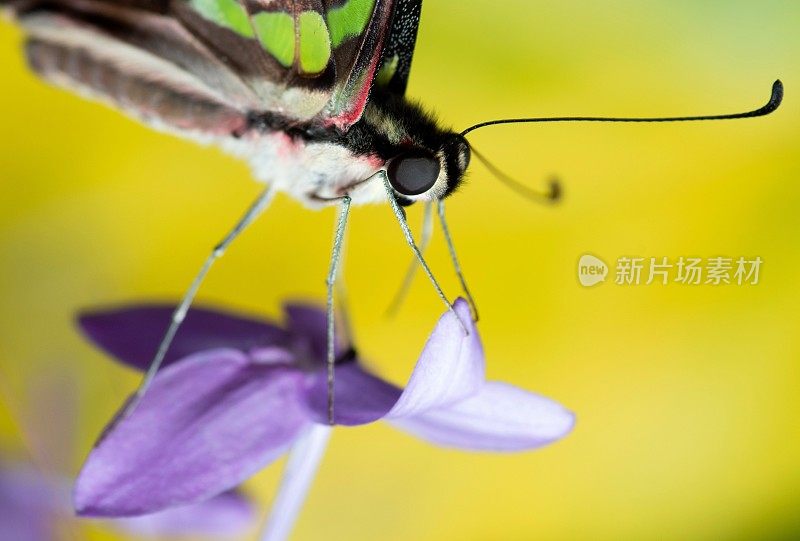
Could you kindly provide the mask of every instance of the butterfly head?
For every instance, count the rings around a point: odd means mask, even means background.
[[[402,204],[407,205],[419,200],[441,199],[454,192],[462,181],[471,157],[470,147],[465,138],[455,132],[444,136],[437,148],[427,148],[423,146],[416,146],[405,150],[387,162],[387,173],[389,181]]]

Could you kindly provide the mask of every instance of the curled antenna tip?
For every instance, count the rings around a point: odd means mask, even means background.
[[[781,104],[783,100],[784,94],[784,89],[783,84],[780,79],[776,79],[772,86],[772,90],[770,100],[764,108],[765,114],[771,113],[778,108]]]

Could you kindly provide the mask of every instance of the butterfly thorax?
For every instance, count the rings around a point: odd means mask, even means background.
[[[247,132],[240,138],[243,145],[234,145],[235,149],[251,162],[255,176],[261,181],[275,183],[276,187],[308,206],[317,207],[334,203],[349,194],[355,204],[385,202],[387,197],[383,177],[379,172],[386,171],[392,181],[398,201],[406,205],[418,200],[438,199],[451,194],[460,184],[469,161],[469,147],[460,135],[442,128],[433,115],[403,97],[376,92],[372,95],[361,119],[346,130],[312,120],[301,123],[270,113],[252,114],[249,119]],[[422,169],[409,171],[416,176],[409,181],[415,185],[409,189],[399,182],[403,174],[396,166],[407,156],[422,164]],[[427,158],[430,166],[425,168]]]

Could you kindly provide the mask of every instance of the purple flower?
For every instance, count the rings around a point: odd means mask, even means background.
[[[38,456],[47,457],[47,465],[35,467],[27,461],[9,460],[5,453],[0,453],[0,541],[52,541],[63,537],[57,533],[67,524],[77,526],[72,502],[71,489],[74,481],[64,474],[75,430],[72,424],[77,412],[77,389],[69,376],[50,371],[46,376],[38,375],[30,380],[27,389],[30,405],[23,412],[23,420],[28,441],[38,450]],[[232,490],[200,503],[170,508],[156,513],[130,518],[104,520],[102,525],[146,538],[176,537],[198,539],[229,539],[243,534],[252,529],[258,517],[253,503],[240,492]]]
[[[70,483],[66,478],[40,472],[27,465],[4,462],[0,464],[0,539],[18,541],[51,541],[59,538],[56,533],[59,524],[69,519],[73,513],[69,492]],[[254,525],[256,514],[251,502],[238,492],[230,491],[198,504],[178,507],[143,516],[108,521],[111,527],[141,536],[162,538],[168,536],[218,539],[239,535]]]
[[[88,458],[74,489],[75,506],[81,515],[115,517],[140,515],[179,505],[201,502],[236,486],[294,446],[305,456],[321,453],[318,443],[328,436],[325,362],[326,318],[323,312],[304,306],[294,305],[286,307],[287,327],[204,309],[191,310],[162,369],[133,413],[111,424]],[[382,420],[435,444],[483,451],[522,451],[548,444],[566,435],[573,427],[574,415],[555,402],[505,383],[485,381],[483,351],[476,328],[469,322],[466,336],[455,315],[449,312],[442,316],[423,350],[405,390],[374,376],[340,344],[336,369],[335,424],[356,425]],[[84,315],[79,322],[90,339],[124,363],[140,369],[149,361],[173,308],[167,306],[142,306]],[[471,322],[467,303],[460,298],[454,306],[462,321]]]
[[[0,467],[0,539],[20,541],[47,541],[55,539],[58,497],[53,488],[42,476],[30,469],[3,463]]]

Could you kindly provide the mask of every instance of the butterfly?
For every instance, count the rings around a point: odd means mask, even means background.
[[[437,208],[457,275],[474,308],[445,220],[443,201],[460,187],[473,153],[501,179],[527,195],[556,197],[557,184],[546,195],[515,183],[473,150],[465,136],[473,130],[502,123],[562,121],[566,120],[661,121],[737,118],[766,114],[778,106],[783,89],[777,81],[769,104],[756,111],[734,115],[645,119],[570,117],[493,120],[456,132],[441,127],[434,118],[405,96],[421,12],[421,0],[0,0],[27,32],[25,50],[30,68],[48,81],[119,108],[151,126],[201,142],[215,144],[249,162],[254,176],[267,187],[211,254],[183,298],[136,396],[140,397],[154,377],[188,309],[209,269],[239,234],[267,208],[276,192],[284,192],[312,209],[338,204],[340,208],[327,282],[329,418],[334,419],[333,393],[335,358],[333,296],[343,238],[351,204],[388,202],[416,259],[449,309],[453,309],[423,257],[433,206]],[[422,238],[418,245],[406,220],[403,207],[422,201],[426,207]]]
[[[405,96],[420,16],[421,0],[13,0],[4,2],[28,34],[24,49],[30,67],[44,79],[122,110],[153,127],[202,142],[215,144],[250,162],[254,177],[268,186],[211,255],[177,310],[142,389],[148,386],[211,264],[269,204],[275,192],[284,192],[312,209],[335,204],[341,207],[329,278],[329,308],[349,205],[389,200],[413,249],[443,300],[450,306],[412,237],[401,207],[421,200],[440,201],[459,187],[470,159],[470,147],[462,135],[441,128],[430,116]],[[333,329],[332,307],[328,325]]]
[[[440,199],[457,189],[469,161],[469,146],[461,135],[441,129],[424,111],[404,98],[420,16],[421,0],[12,0],[10,5],[29,36],[25,48],[29,65],[46,80],[108,103],[157,128],[221,146],[250,162],[255,178],[313,208],[340,202],[346,196],[355,204],[382,201],[386,195],[382,183],[372,181],[376,171],[385,168],[395,197],[402,206],[421,199]]]

